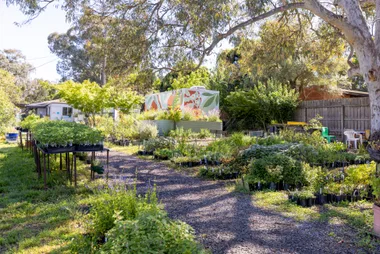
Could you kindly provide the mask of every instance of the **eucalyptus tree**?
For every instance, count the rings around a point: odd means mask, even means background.
[[[105,86],[109,78],[119,77],[132,72],[137,68],[142,69],[144,63],[143,58],[146,47],[142,44],[132,43],[132,39],[139,36],[133,31],[134,25],[130,25],[131,21],[127,20],[111,17],[104,12],[98,12],[90,8],[84,7],[83,11],[70,29],[65,34],[53,33],[49,35],[48,39],[50,51],[57,55],[60,59],[57,65],[57,71],[62,77],[62,81],[72,79],[77,82],[82,82],[85,80],[89,80]]]
[[[287,20],[275,21],[267,21],[261,26],[257,38],[249,39],[243,37],[235,48],[224,51],[218,55],[217,67],[219,71],[226,73],[228,83],[243,82],[248,78],[253,85],[258,81],[265,82],[270,79],[274,79],[284,84],[289,84],[293,88],[301,91],[304,86],[310,85],[335,86],[349,83],[345,75],[348,68],[345,56],[345,42],[329,27],[323,26],[314,32],[310,29],[310,25],[306,19],[298,20],[300,19],[291,18]],[[240,86],[243,90],[245,86]],[[247,88],[252,89],[249,85]]]
[[[209,0],[205,1],[195,0],[134,0],[92,1],[86,2],[75,0],[65,0],[61,6],[68,11],[69,17],[74,17],[82,7],[81,2],[95,9],[99,3],[105,3],[107,7],[106,11],[107,15],[121,19],[133,21],[133,26],[139,31],[144,31],[144,36],[136,37],[135,43],[148,42],[149,49],[147,53],[154,61],[153,66],[159,69],[170,69],[176,61],[185,57],[198,60],[199,66],[222,40],[230,37],[243,29],[247,29],[254,24],[270,17],[285,15],[291,12],[301,14],[312,15],[320,18],[314,24],[326,22],[336,29],[352,48],[348,61],[350,66],[349,75],[362,74],[367,85],[370,96],[371,114],[371,131],[380,130],[380,0],[294,0],[290,1],[266,0]],[[56,2],[41,0],[30,1],[22,0],[6,0],[8,4],[18,4],[23,12],[34,17],[45,8],[46,4]],[[350,61],[355,52],[358,62]]]

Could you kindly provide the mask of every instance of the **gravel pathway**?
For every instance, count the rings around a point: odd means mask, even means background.
[[[151,184],[156,183],[159,199],[164,205],[171,218],[182,220],[191,225],[195,230],[200,242],[214,253],[358,253],[363,251],[357,249],[353,244],[355,233],[347,227],[342,225],[331,225],[327,223],[307,222],[300,223],[285,217],[278,213],[266,210],[253,206],[249,195],[228,192],[223,183],[214,181],[207,181],[176,172],[170,169],[162,163],[142,160],[122,153],[110,152],[110,177],[126,181],[130,178],[134,178],[137,168],[138,189],[144,191]]]

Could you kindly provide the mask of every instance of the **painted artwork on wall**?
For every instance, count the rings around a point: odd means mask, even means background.
[[[148,95],[145,98],[145,110],[161,110],[168,109],[168,107],[173,106],[173,107],[180,106],[182,110],[185,108],[196,109],[200,109],[206,114],[210,111],[215,110],[219,110],[219,91],[208,90],[204,89],[193,89],[184,89],[176,90],[154,94]]]

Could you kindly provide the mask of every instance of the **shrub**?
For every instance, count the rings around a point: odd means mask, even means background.
[[[191,130],[191,129],[186,130],[182,127],[174,130],[171,130],[168,135],[173,138],[177,139],[178,140],[188,140],[193,134]]]
[[[211,130],[205,129],[201,129],[199,133],[198,134],[198,138],[203,139],[208,138],[213,136],[211,132],[209,131]]]
[[[125,220],[120,216],[116,216],[115,226],[107,234],[107,241],[101,248],[101,253],[204,253],[200,245],[195,240],[194,231],[190,226],[183,222],[179,221],[173,221],[169,219],[164,211],[160,210],[148,210],[141,213],[133,220]]]
[[[158,111],[156,110],[150,110],[148,111],[144,111],[140,114],[137,117],[138,120],[155,120],[158,114]]]
[[[207,121],[212,122],[221,122],[221,120],[219,116],[220,114],[219,110],[215,109],[210,111],[209,111],[207,115]]]
[[[292,89],[287,85],[282,84],[274,80],[267,80],[269,81],[265,84],[259,82],[254,88],[247,91],[241,91],[231,92],[226,98],[227,106],[227,110],[229,114],[240,120],[247,121],[253,119],[265,129],[267,124],[274,120],[281,123],[291,120],[298,104],[298,100],[299,96],[295,89]]]
[[[354,165],[350,166],[346,169],[346,176],[344,180],[345,185],[349,186],[352,190],[356,189],[361,190],[359,189],[363,189],[371,183],[371,179],[375,176],[376,170],[376,163],[374,162],[369,163],[371,164]]]
[[[152,124],[141,124],[139,127],[139,139],[144,140],[146,140],[157,137],[158,133],[157,126]]]
[[[249,177],[250,181],[255,182],[262,182],[267,183],[272,182],[277,183],[283,181],[288,184],[296,184],[304,182],[304,178],[301,163],[295,160],[288,156],[278,153],[276,154],[272,154],[268,156],[253,161],[250,167]]]
[[[159,138],[149,139],[149,140],[145,142],[145,150],[148,151],[153,151],[157,149],[164,149],[166,148],[170,149],[175,147],[176,143],[176,142],[174,139],[166,137],[157,137]]]
[[[97,127],[95,128],[102,132],[102,134],[106,137],[110,137],[114,132],[114,120],[112,117],[102,116],[95,116],[95,123],[91,125]]]

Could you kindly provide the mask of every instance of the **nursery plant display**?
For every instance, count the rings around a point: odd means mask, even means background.
[[[35,124],[32,128],[33,137],[37,142],[39,146],[40,146],[48,152],[61,152],[80,151],[84,151],[103,150],[103,140],[104,138],[100,131],[96,130],[84,125],[71,122],[61,121],[49,121]]]

